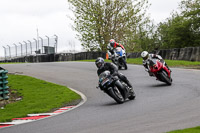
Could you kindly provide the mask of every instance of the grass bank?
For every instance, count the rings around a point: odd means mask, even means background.
[[[8,74],[8,81],[9,81],[8,85],[10,88],[11,94],[17,95],[22,97],[22,100],[21,100],[7,104],[3,107],[0,110],[0,122],[5,122],[9,121],[13,118],[20,117],[26,117],[28,113],[29,114],[34,113],[40,113],[49,112],[53,109],[61,107],[81,98],[79,95],[72,91],[68,88],[67,87],[48,82],[31,77],[27,76],[19,75],[12,75]]]
[[[0,64],[21,64],[26,62],[0,62]],[[27,63],[28,63],[28,62],[27,61]]]
[[[191,61],[177,60],[165,60],[165,61],[168,65],[168,66],[172,67],[176,67],[189,68],[195,68],[200,69],[200,62],[194,61],[196,62]],[[127,58],[127,63],[132,64],[138,64],[142,65],[142,58],[129,58],[128,60]]]
[[[198,126],[199,127],[190,128],[181,130],[177,130],[168,132],[169,133],[200,133],[200,127]]]

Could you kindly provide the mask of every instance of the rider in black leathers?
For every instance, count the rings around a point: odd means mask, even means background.
[[[104,59],[102,57],[98,57],[95,62],[96,65],[98,69],[97,72],[98,76],[103,72],[107,70],[110,71],[111,75],[114,76],[118,76],[119,79],[126,83],[129,87],[132,92],[133,90],[132,86],[131,84],[125,76],[126,75],[121,74],[123,73],[118,73],[118,69],[116,65],[112,63],[110,63],[104,62]]]

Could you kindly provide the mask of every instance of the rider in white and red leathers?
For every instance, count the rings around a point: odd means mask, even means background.
[[[160,60],[160,62],[162,62],[171,72],[171,70],[161,56],[156,54],[150,54],[146,51],[144,51],[141,53],[141,57],[143,58],[143,65],[148,73],[149,73],[150,76],[154,76],[153,75],[152,71],[151,73],[148,66],[148,62],[150,58],[151,59],[155,58]]]
[[[116,40],[112,39],[109,41],[108,47],[107,45],[107,52],[109,56],[109,60],[110,59],[114,57],[114,49],[118,47],[121,47],[124,51],[125,49],[123,45],[116,42],[114,41]]]

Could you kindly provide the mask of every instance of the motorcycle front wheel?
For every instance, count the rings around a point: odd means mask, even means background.
[[[125,70],[127,70],[128,69],[127,64],[125,60],[123,60],[123,62]]]
[[[161,74],[162,76],[162,77],[167,84],[170,85],[172,84],[172,81],[171,76],[169,79],[167,72],[163,70]]]
[[[117,68],[121,69],[123,66],[126,71],[128,69],[127,64],[124,58],[120,58],[119,63],[119,67]]]
[[[124,99],[121,93],[117,87],[116,86],[112,88],[114,89],[110,89],[109,92],[112,97],[116,102],[120,104],[124,103]]]
[[[122,60],[122,65],[126,71],[128,69],[127,64],[124,58],[122,58],[121,62]]]

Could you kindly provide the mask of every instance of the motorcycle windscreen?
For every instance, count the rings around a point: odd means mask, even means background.
[[[101,85],[102,86],[106,85],[105,84],[109,82],[109,79],[107,78],[110,74],[110,72],[109,71],[105,71],[99,75],[99,82]]]
[[[119,47],[120,48],[116,48],[116,53],[120,56],[124,55],[123,54],[122,49]]]
[[[99,75],[99,82],[102,82],[109,74],[110,76],[110,72],[109,71],[105,71]]]
[[[150,71],[154,73],[160,71],[160,70],[162,67],[162,63],[160,62],[156,59],[152,59],[152,61],[151,59],[149,64],[150,66]]]

